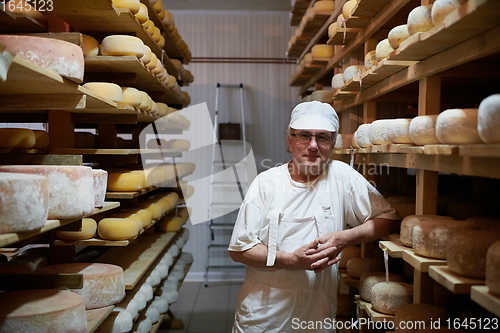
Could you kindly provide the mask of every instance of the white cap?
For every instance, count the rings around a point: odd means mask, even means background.
[[[289,122],[289,127],[295,129],[309,129],[324,130],[337,133],[339,128],[339,119],[335,110],[330,104],[317,101],[312,101],[308,102],[304,102],[299,104],[292,110],[290,124]]]

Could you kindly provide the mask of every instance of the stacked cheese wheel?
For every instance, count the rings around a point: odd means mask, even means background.
[[[50,141],[50,137],[47,131],[39,130],[33,130],[22,128],[0,128],[0,148],[12,148],[33,149],[38,149],[36,148],[44,149],[49,147]]]

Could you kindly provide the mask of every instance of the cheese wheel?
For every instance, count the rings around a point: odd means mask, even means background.
[[[2,324],[0,328],[1,333],[23,332],[44,333],[66,333],[68,332],[83,333],[87,332],[87,322],[85,310],[84,301],[82,297],[68,291],[47,289],[32,289],[28,290],[8,291],[0,293],[0,316],[2,319]]]
[[[107,218],[126,219],[130,219],[134,220],[137,224],[137,231],[140,232],[143,228],[145,225],[146,227],[150,224],[151,220],[148,221],[142,216],[138,214],[132,210],[123,210],[106,216]]]
[[[144,44],[140,38],[132,36],[124,35],[111,35],[104,38],[101,43],[101,54],[104,56],[134,56],[138,58],[144,57],[145,49]]]
[[[168,311],[169,307],[169,305],[168,301],[164,298],[157,296],[156,296],[151,304],[151,306],[155,307],[158,311],[160,314],[164,314]]]
[[[476,279],[485,279],[486,256],[489,247],[497,241],[500,241],[500,233],[496,232],[475,230],[459,230],[451,234],[448,238],[446,246],[446,257],[448,266],[451,271],[461,276]]]
[[[383,260],[379,259],[371,258],[351,258],[347,263],[347,271],[350,276],[355,279],[360,279],[362,275],[363,275],[369,272],[377,272],[384,271],[384,264]]]
[[[312,47],[311,52],[313,57],[316,58],[332,58],[334,55],[334,47],[333,45],[323,44],[317,44]]]
[[[50,38],[30,36],[0,35],[0,43],[6,45],[5,51],[11,52],[37,65],[54,72],[74,82],[79,83],[83,82],[84,68],[84,57],[82,48],[78,45],[65,41]]]
[[[153,35],[152,33],[151,37],[157,44],[160,40],[161,32],[159,28],[155,26],[153,30]]]
[[[153,220],[157,220],[161,218],[161,216],[165,213],[165,209],[160,204],[154,203],[138,203],[137,206],[138,207],[145,209],[147,209],[151,211],[153,215]]]
[[[161,73],[162,69],[164,68],[162,62],[158,60],[155,67],[151,70],[153,74],[157,75]]]
[[[390,125],[387,129],[387,136],[390,141],[395,144],[409,144],[413,143],[409,134],[409,125],[412,119],[406,119],[401,118],[392,120]]]
[[[7,172],[37,174],[47,177],[47,186],[49,199],[49,204],[48,219],[63,219],[80,218],[92,214],[94,209],[93,178],[91,168],[84,166],[53,166],[47,165],[43,166],[31,165],[8,165],[4,166],[0,166],[0,172]],[[28,192],[23,193],[28,197]],[[28,186],[23,190],[27,191]],[[25,199],[21,201],[26,203]],[[26,208],[21,210],[25,211]]]
[[[138,89],[130,87],[122,87],[122,99],[119,104],[123,104],[128,105],[135,107],[139,107],[141,105],[142,99],[142,95],[140,91]]]
[[[153,34],[155,30],[155,26],[153,22],[154,21],[152,21],[148,19],[146,22],[142,23],[143,26],[146,31],[149,35],[151,35]]]
[[[374,67],[378,64],[378,60],[376,58],[376,52],[377,51],[373,50],[369,52],[365,55],[365,57],[364,62],[366,70],[368,70]]]
[[[465,220],[474,223],[475,229],[489,231],[500,232],[500,217],[489,217],[483,216],[479,217],[470,217]]]
[[[333,76],[331,83],[333,89],[339,89],[343,88],[345,84],[344,77],[343,73],[338,73]]]
[[[13,274],[33,274],[35,270],[36,269],[35,264],[30,261],[24,261],[20,260],[20,261],[11,260],[9,261],[0,263],[0,271],[2,274],[6,274],[10,275]]]
[[[43,130],[32,130],[34,133],[36,138],[36,142],[34,146],[32,147],[35,149],[39,149],[37,148],[43,149],[48,148],[50,144],[50,137],[49,133]]]
[[[155,12],[157,13],[162,11],[163,10],[164,10],[163,6],[162,1],[158,1],[154,3],[153,3],[152,7]]]
[[[400,25],[395,27],[389,31],[388,37],[388,41],[392,49],[396,50],[402,42],[404,42],[410,35],[408,29],[408,27],[405,23],[404,25]]]
[[[361,148],[358,143],[357,140],[357,131],[355,131],[352,138],[352,147],[357,149],[360,148]]]
[[[157,231],[166,232],[177,232],[181,230],[182,226],[186,223],[185,219],[179,216],[167,215],[164,219],[160,220],[156,225],[156,229]]]
[[[486,259],[486,266],[485,271],[486,285],[491,293],[499,297],[500,297],[500,268],[499,270],[500,264],[500,241],[497,241],[489,247],[487,252]]]
[[[339,16],[337,18],[337,25],[338,29],[344,29],[346,28],[345,24],[346,26],[346,21],[343,15],[344,14],[339,14]]]
[[[356,141],[358,145],[362,148],[365,148],[372,145],[371,141],[370,140],[371,124],[361,124],[358,128],[356,132]]]
[[[458,220],[465,220],[471,217],[478,216],[483,216],[487,215],[486,210],[485,204],[481,202],[476,202],[467,200],[467,201],[462,200],[458,201],[451,202],[447,205],[446,210],[446,215],[450,216]]]
[[[369,272],[364,274],[360,277],[359,286],[358,288],[362,299],[368,302],[372,302],[372,287],[380,282],[386,282],[386,272]],[[393,273],[389,273],[389,281],[396,282],[403,282],[404,280],[402,276]]]
[[[441,144],[468,144],[483,143],[478,133],[477,128],[478,109],[448,109],[439,114],[436,121],[436,136]]]
[[[0,128],[0,148],[15,148],[30,149],[34,147],[36,143],[36,136],[34,132],[30,129],[18,128]]]
[[[99,45],[98,41],[94,38],[88,35],[82,34],[82,45],[83,55],[86,56],[97,56],[99,53]]]
[[[119,241],[120,240],[124,240],[131,239],[137,236],[139,231],[139,225],[136,219],[128,218],[106,218],[99,221],[98,226],[98,234],[102,239]]]
[[[108,180],[107,187],[109,191],[128,192],[139,191],[143,189],[145,185],[145,178],[144,174],[136,173],[120,173],[110,172],[108,175]]]
[[[90,218],[83,218],[82,221],[82,229],[79,231],[56,231],[56,235],[59,239],[66,240],[80,240],[89,239],[95,236],[97,231],[97,223],[94,219]]]
[[[446,259],[446,246],[450,235],[462,229],[472,229],[474,223],[456,220],[444,220],[426,220],[418,222],[414,227],[412,241],[414,252],[419,255],[426,257],[437,259]]]
[[[134,14],[138,13],[140,9],[140,0],[112,0],[112,4],[117,8],[126,8],[128,9]]]
[[[419,329],[423,327],[417,327],[417,322],[425,328],[431,328],[431,322],[435,322],[439,320],[441,323],[445,323],[451,316],[450,312],[444,308],[435,305],[420,303],[421,304],[414,303],[416,304],[406,304],[397,309],[394,316],[394,325],[396,333],[414,333]],[[415,323],[415,325],[406,325],[409,323]]]
[[[99,208],[104,206],[105,197],[106,193],[107,185],[107,179],[108,175],[107,171],[100,169],[92,169],[94,193],[94,206]]]
[[[381,282],[374,285],[371,290],[372,296],[372,306],[374,310],[386,314],[394,315],[397,309],[403,305],[412,303],[413,299],[413,286],[409,284],[401,282]]]
[[[342,9],[342,14],[344,18],[349,19],[352,14],[357,4],[357,0],[350,0],[346,2],[345,3]]]
[[[144,23],[149,19],[148,10],[148,9],[145,5],[141,3],[138,12],[134,14],[136,18],[140,23]]]
[[[161,49],[164,48],[164,47],[166,43],[165,37],[164,36],[160,34],[159,39],[159,41],[157,43],[158,45]]]
[[[382,60],[387,58],[391,52],[395,51],[394,50],[391,46],[388,39],[386,38],[379,42],[376,47],[375,52],[375,56],[376,60],[380,62]]]
[[[364,65],[354,65],[346,68],[343,73],[344,79],[345,82],[349,82],[351,80],[357,81],[361,81],[362,77],[364,74],[366,70]]]
[[[386,199],[389,203],[397,212],[400,217],[403,218],[410,215],[415,215],[415,197],[401,197],[395,196],[393,197],[389,197]]]
[[[62,264],[54,265],[38,268],[34,273],[41,275],[58,275],[67,273],[72,274],[83,274],[83,289],[68,289],[84,298],[86,309],[93,309],[113,305],[121,301],[125,296],[125,285],[123,269],[115,265],[96,263],[71,263],[69,264]]]
[[[400,230],[400,239],[403,245],[409,247],[413,247],[413,229],[415,225],[421,221],[427,220],[442,219],[448,219],[453,220],[453,218],[447,216],[431,215],[409,215],[404,218],[401,223]]]
[[[431,13],[431,17],[433,25],[436,26],[443,23],[448,14],[452,12],[461,5],[468,0],[436,0],[432,6]]]
[[[494,94],[482,100],[479,106],[478,115],[478,133],[481,139],[486,143],[500,143],[500,134],[498,130],[500,127],[500,94]]]
[[[145,65],[149,64],[151,62],[152,58],[152,54],[153,54],[149,46],[145,45],[144,46],[144,50],[145,48],[144,54],[140,59],[141,62]]]
[[[167,10],[164,10],[164,19],[163,17],[162,22],[166,27],[173,25],[173,16],[171,12]]]
[[[436,136],[436,125],[437,115],[428,115],[424,116],[418,116],[412,119],[410,123],[409,129],[409,133],[410,137],[415,145],[425,145],[438,144],[439,142]]]
[[[172,139],[168,141],[167,148],[177,150],[184,151],[188,151],[190,147],[190,142],[189,140],[181,139]]]
[[[131,332],[133,325],[133,314],[125,309],[115,308],[106,318],[99,326],[99,330],[103,332],[114,333],[118,333]]]
[[[151,332],[152,326],[153,328],[151,321],[148,317],[147,318],[143,312],[138,318],[135,324],[134,325],[135,330],[134,333],[147,333]]]
[[[331,103],[333,98],[333,92],[330,90],[316,90],[312,92],[311,97],[311,101],[317,101],[325,103]]]
[[[375,145],[386,144],[392,144],[388,137],[389,128],[391,128],[394,119],[382,119],[380,120],[376,120],[372,122],[370,129],[370,133],[369,135],[371,143]]]
[[[333,38],[336,34],[338,30],[338,26],[336,22],[330,24],[328,28],[328,34],[329,38]]]
[[[101,97],[115,102],[121,102],[123,98],[122,88],[118,84],[103,82],[88,82],[83,85],[84,88],[89,90]]]
[[[419,6],[415,8],[409,13],[407,21],[408,31],[411,36],[419,32],[425,32],[431,30],[434,26],[431,15],[431,11],[432,5],[422,5],[424,6]]]
[[[353,135],[351,134],[338,134],[336,137],[336,139],[334,147],[339,148],[350,148],[352,145],[352,141]]]
[[[321,1],[316,1],[313,6],[314,10],[317,11],[333,11],[335,7],[335,1],[323,0],[319,0]]]

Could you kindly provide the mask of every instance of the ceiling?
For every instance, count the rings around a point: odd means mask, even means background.
[[[291,11],[291,0],[163,0],[164,7],[168,10],[227,10],[272,11]]]

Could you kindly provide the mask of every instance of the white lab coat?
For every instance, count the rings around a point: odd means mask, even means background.
[[[317,274],[312,271],[292,270],[273,268],[276,251],[292,252],[299,247],[309,243],[318,237],[329,232],[343,230],[347,225],[354,227],[374,217],[394,219],[400,218],[376,189],[372,186],[356,171],[343,162],[331,161],[326,172],[322,176],[307,184],[298,183],[291,179],[287,165],[274,168],[259,174],[250,187],[238,215],[229,247],[229,251],[245,251],[260,243],[268,246],[267,268],[248,267],[236,310],[233,333],[336,332],[325,328],[336,316],[337,265],[332,266]],[[302,330],[306,323],[323,321],[326,325],[314,324],[316,329]]]

